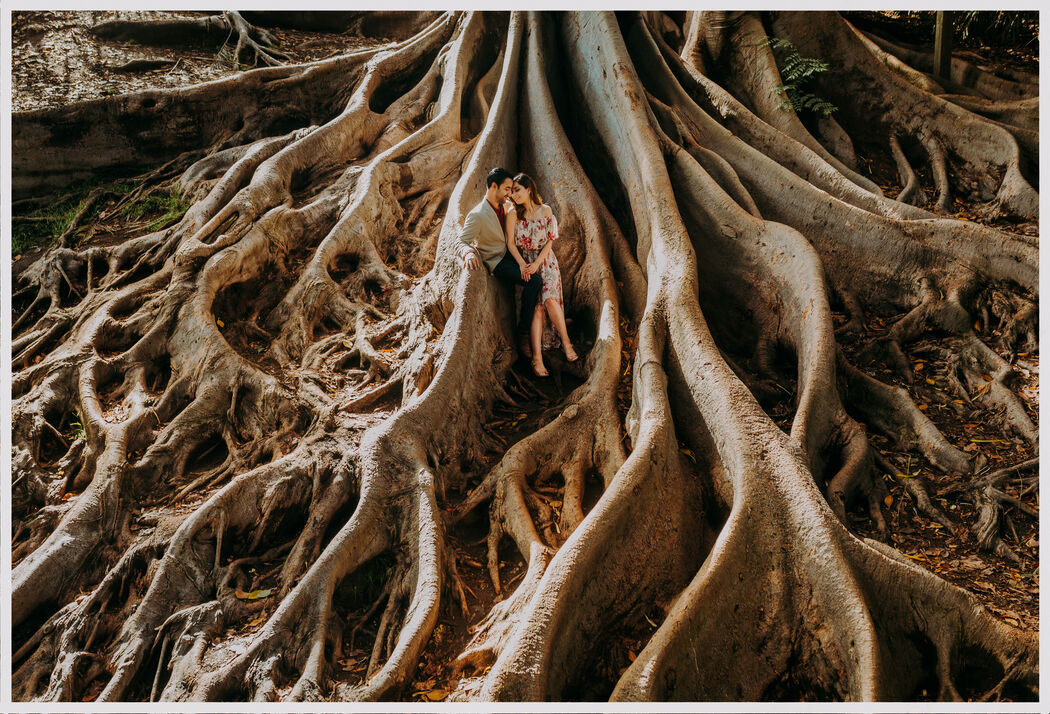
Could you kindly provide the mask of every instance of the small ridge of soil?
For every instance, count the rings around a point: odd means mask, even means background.
[[[137,20],[203,17],[213,13],[182,11],[172,12],[156,11],[14,11],[12,15],[12,112],[56,107],[107,96],[149,89],[181,87],[222,78],[243,70],[220,57],[219,48],[204,43],[175,48],[145,46],[132,41],[107,40],[96,37],[88,28],[100,23],[116,20]],[[386,40],[347,33],[330,33],[266,28],[280,50],[289,55],[288,64],[310,62],[358,49],[386,44]],[[132,61],[144,67],[137,71],[117,71]],[[170,66],[149,68],[148,61],[171,60]]]

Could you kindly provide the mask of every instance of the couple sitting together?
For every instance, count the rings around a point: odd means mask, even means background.
[[[549,375],[543,363],[542,349],[561,346],[569,363],[579,359],[568,337],[564,315],[560,270],[552,248],[553,241],[558,237],[556,220],[550,207],[544,204],[531,178],[522,172],[513,177],[504,168],[495,168],[487,176],[485,197],[467,215],[459,237],[465,268],[480,269],[478,256],[495,277],[506,283],[523,286],[518,331],[522,351],[531,358],[535,375],[543,377]],[[557,334],[545,330],[544,313],[549,316]],[[534,309],[541,294],[543,309]]]

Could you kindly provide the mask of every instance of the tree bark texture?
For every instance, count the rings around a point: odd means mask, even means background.
[[[975,492],[996,505],[971,456],[953,447],[902,388],[879,380],[847,359],[839,343],[870,314],[900,317],[867,353],[910,376],[906,345],[933,330],[958,337],[956,383],[969,400],[988,374],[992,385],[975,397],[1002,408],[1002,428],[1035,444],[1036,430],[1011,387],[1013,367],[974,332],[975,315],[992,315],[1008,348],[1034,344],[1038,263],[1036,243],[894,199],[858,173],[850,136],[875,136],[902,167],[929,165],[939,206],[964,193],[992,212],[1034,217],[1038,200],[1017,139],[997,122],[938,96],[885,61],[889,54],[833,13],[495,13],[447,13],[390,46],[302,66],[264,68],[196,87],[121,96],[13,118],[14,193],[31,196],[97,172],[174,162],[193,205],[176,225],[111,246],[55,246],[13,281],[13,515],[25,524],[13,546],[14,698],[77,702],[94,686],[99,700],[372,700],[404,697],[444,606],[469,611],[454,535],[467,524],[480,527],[496,601],[454,653],[458,700],[563,700],[577,691],[619,627],[662,604],[652,637],[605,694],[615,700],[870,700],[1035,698],[1038,635],[998,622],[970,595],[847,525],[858,510],[884,529],[882,473],[867,434],[876,431],[949,473],[973,474]],[[560,221],[556,249],[582,363],[548,422],[508,445],[490,427],[495,409],[529,401],[515,385],[512,297],[483,271],[463,271],[456,250],[458,229],[494,165],[529,172]],[[769,98],[781,79],[764,35],[777,35],[831,66],[819,89],[842,109],[815,136],[801,119]],[[346,615],[349,592],[379,572],[371,627]],[[780,429],[762,405],[777,382],[791,386],[791,424]],[[272,562],[277,581],[266,598],[244,598]],[[356,646],[368,655],[364,673],[347,672],[338,662]],[[510,552],[525,563],[520,581],[500,574]],[[832,306],[850,313],[846,331],[835,333]],[[83,429],[69,437],[72,411]]]

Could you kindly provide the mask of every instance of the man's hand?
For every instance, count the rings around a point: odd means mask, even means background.
[[[480,262],[474,251],[468,251],[464,257],[464,265],[467,269],[474,270],[480,268]]]

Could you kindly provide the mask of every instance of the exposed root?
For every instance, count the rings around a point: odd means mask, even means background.
[[[959,351],[949,359],[949,371],[957,375],[961,374],[965,383],[967,399],[982,401],[993,410],[1002,414],[1003,426],[1032,444],[1037,444],[1038,434],[1020,399],[1009,387],[1015,376],[1014,368],[976,336],[971,331],[964,335]]]
[[[99,36],[112,39],[164,46],[180,46],[187,42],[195,42],[203,38],[211,39],[225,45],[233,34],[237,34],[237,42],[232,54],[233,61],[239,64],[242,60],[242,53],[251,51],[251,66],[263,65],[278,66],[289,57],[275,48],[274,43],[267,32],[250,24],[236,11],[223,11],[223,14],[191,19],[176,19],[161,21],[109,21],[93,26],[90,31]]]
[[[252,66],[264,65],[271,66],[278,66],[288,59],[288,55],[276,49],[273,41],[266,32],[255,27],[246,22],[238,11],[223,11],[223,16],[230,27],[231,34],[236,31],[238,38],[232,54],[237,63],[242,63],[242,53],[252,51]]]
[[[1000,536],[1000,523],[1002,512],[1001,503],[1009,498],[990,485],[975,491],[975,504],[979,511],[978,520],[974,527],[974,531],[981,549],[995,554],[1014,562],[1020,562],[1020,557],[1004,543]]]
[[[828,31],[819,38],[805,31],[798,16],[783,13],[774,19],[773,25],[776,36],[789,38],[804,56],[821,57],[833,52],[840,60],[820,82],[825,95],[848,107],[851,123],[876,122],[887,129],[905,135],[919,136],[930,154],[936,176],[940,172],[938,154],[944,152],[956,155],[969,165],[965,168],[974,172],[981,200],[990,201],[989,210],[993,213],[1001,211],[1028,217],[1037,214],[1037,194],[1021,174],[1021,154],[1016,141],[1009,133],[985,120],[918,88],[892,72],[882,62],[874,61],[872,52],[844,20],[837,16],[821,15],[819,19],[828,23]],[[939,204],[947,207],[945,185],[938,185]],[[863,87],[861,102],[847,100],[858,87]],[[892,111],[879,109],[891,105]]]
[[[966,455],[951,445],[925,414],[921,411],[903,388],[891,386],[869,377],[840,356],[838,364],[846,382],[845,397],[847,402],[860,413],[865,422],[894,439],[902,449],[916,448],[935,466],[948,473],[968,473],[972,471],[972,467]]]
[[[808,131],[790,106],[785,107],[775,88],[783,84],[771,49],[763,40],[766,33],[756,15],[749,13],[731,13],[731,17],[724,22],[722,31],[726,33],[722,52],[726,54],[721,59],[728,64],[728,73],[744,81],[736,85],[746,98],[746,103],[753,108],[754,113],[771,126],[809,148],[849,180],[869,192],[881,195],[880,189],[870,180],[851,170],[825,149]],[[719,56],[708,44],[712,56]]]
[[[851,170],[856,171],[858,163],[856,153],[851,139],[834,118],[830,116],[822,116],[817,119],[816,124],[821,143],[837,158]]]
[[[447,689],[454,700],[641,699],[876,699],[1036,697],[1035,636],[995,621],[973,598],[881,544],[849,532],[858,506],[885,536],[883,471],[904,486],[920,513],[957,532],[920,475],[902,472],[868,443],[873,430],[958,478],[977,503],[980,546],[1012,559],[1038,458],[986,474],[987,458],[955,449],[905,389],[880,382],[849,363],[836,343],[830,293],[850,314],[841,332],[862,332],[866,315],[904,314],[861,356],[913,378],[914,342],[933,331],[955,395],[982,406],[1033,447],[1037,431],[1012,381],[1035,370],[1037,315],[1038,242],[939,216],[885,197],[857,174],[850,132],[866,114],[896,159],[908,199],[922,195],[905,150],[926,146],[943,210],[955,190],[1021,215],[1035,214],[1013,133],[929,93],[919,77],[830,14],[821,26],[790,12],[772,16],[773,28],[811,57],[836,53],[843,122],[818,122],[819,141],[769,93],[782,80],[754,13],[445,13],[399,43],[298,68],[266,68],[196,89],[144,93],[19,120],[14,139],[18,193],[107,167],[161,162],[141,183],[177,180],[194,204],[177,224],[114,246],[56,246],[16,278],[13,306],[12,454],[14,689],[19,698],[69,701],[380,700],[405,697],[448,605],[472,625],[469,642],[455,641]],[[495,165],[529,172],[560,220],[557,251],[572,336],[582,358],[541,390],[514,368],[513,296],[484,271],[463,271],[457,252],[460,223]],[[485,568],[498,598],[484,613],[445,530],[472,526],[478,509],[488,509]],[[237,56],[279,60],[238,13],[225,14],[222,40],[238,31]],[[492,417],[496,403],[518,405],[543,424],[512,438]],[[59,138],[29,166],[43,126],[88,126],[74,151]],[[511,578],[500,562],[507,539],[527,564]],[[998,122],[1025,129],[1024,107],[1001,107]],[[559,393],[542,416],[529,404]]]
[[[929,156],[935,184],[937,191],[936,208],[942,212],[950,212],[952,205],[952,200],[948,174],[947,163],[944,150],[938,141],[933,138],[924,138],[922,143]]]
[[[996,76],[961,58],[953,57],[950,63],[950,81],[956,85],[973,88],[988,98],[1016,100],[1038,96],[1038,83],[1034,81],[1017,81]],[[890,41],[873,33],[862,33],[866,38],[902,63],[909,65],[925,73],[933,73],[933,54],[907,47],[903,44]]]
[[[898,139],[894,134],[889,137],[889,143],[893,157],[897,165],[898,171],[903,188],[895,200],[921,205],[925,204],[925,196],[922,191],[915,173],[903,152]]]
[[[974,479],[968,483],[949,484],[939,492],[942,496],[966,490],[972,488],[979,490],[989,486],[998,487],[1002,482],[1012,478],[1020,478],[1019,474],[1038,468],[1040,460],[1036,457],[1010,467],[999,469]]]
[[[879,466],[888,477],[900,482],[912,497],[919,512],[944,526],[950,533],[956,531],[957,527],[947,517],[939,507],[934,504],[929,494],[928,482],[920,476],[910,473],[905,473],[909,469],[901,469],[893,465],[883,456],[876,454],[875,459]]]

